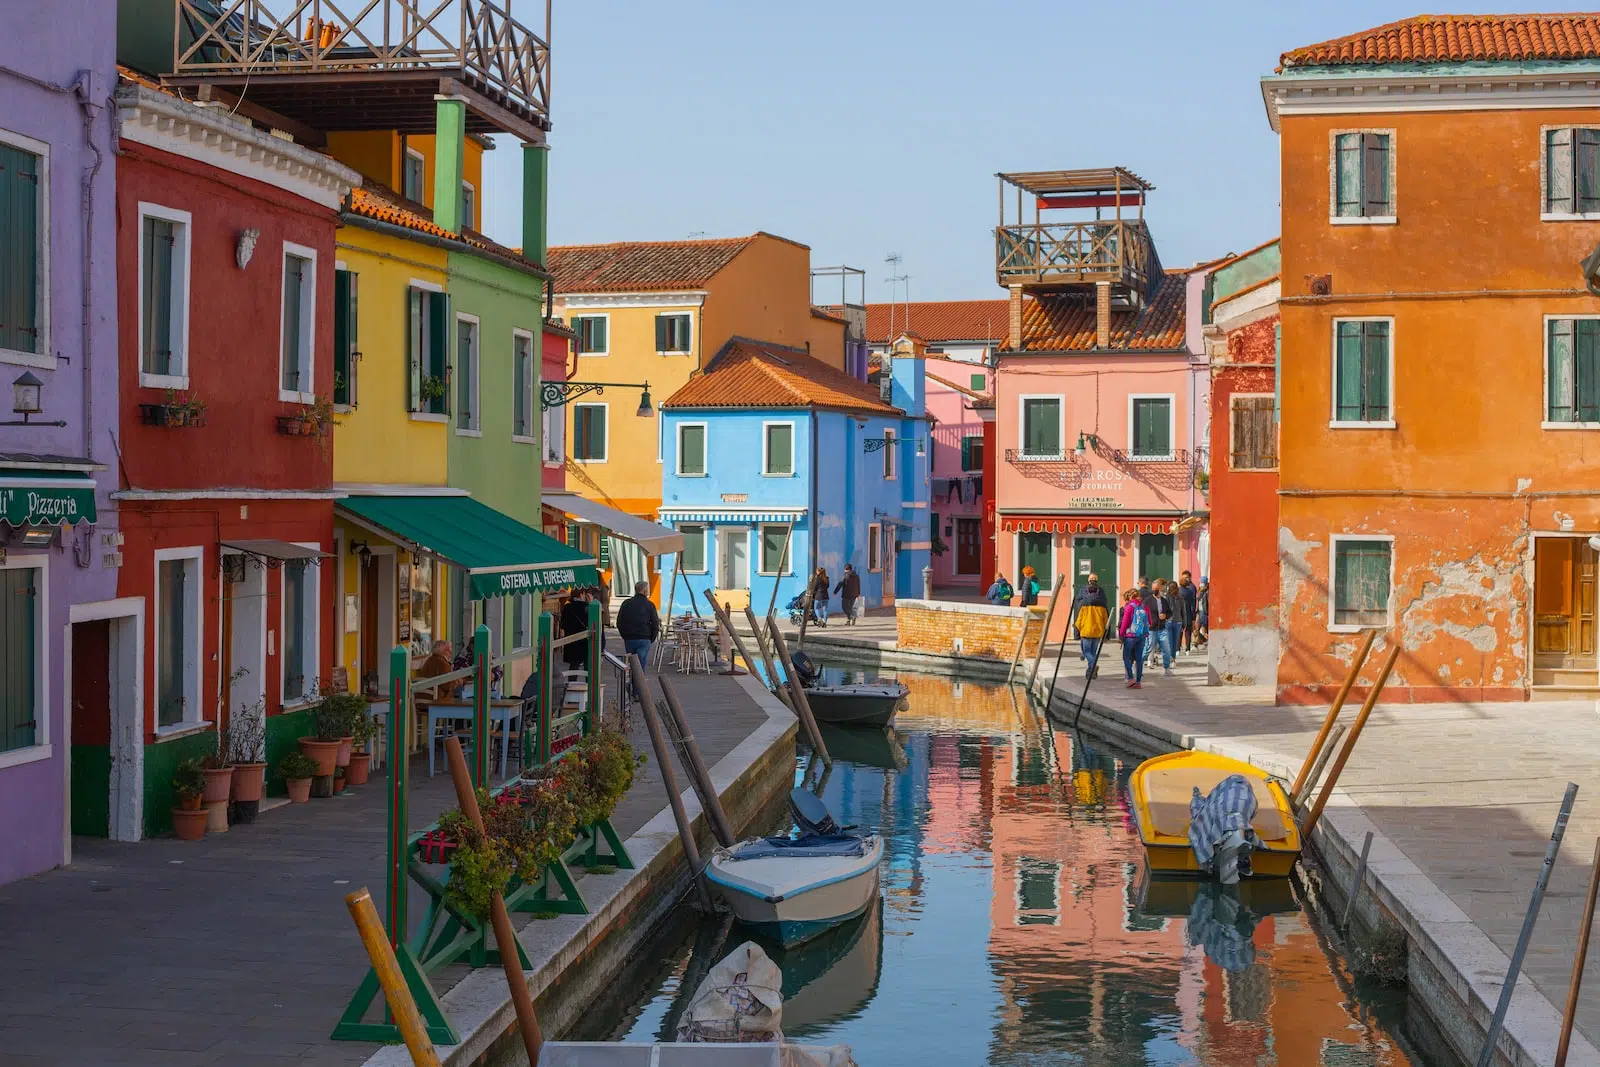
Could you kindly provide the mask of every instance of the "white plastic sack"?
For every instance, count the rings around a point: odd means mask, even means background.
[[[755,942],[744,942],[712,968],[685,1011],[676,1032],[678,1042],[726,1042],[781,1041],[782,971]]]

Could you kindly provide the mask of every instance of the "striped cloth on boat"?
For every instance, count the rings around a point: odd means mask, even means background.
[[[1189,841],[1201,870],[1210,870],[1216,844],[1231,830],[1242,830],[1247,840],[1253,842],[1254,836],[1251,824],[1257,810],[1257,803],[1251,783],[1243,775],[1233,774],[1224,779],[1203,798],[1197,786],[1193,790],[1190,805]]]

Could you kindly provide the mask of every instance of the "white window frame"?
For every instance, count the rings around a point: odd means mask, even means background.
[[[1014,864],[1013,873],[1013,899],[1014,903],[1013,922],[1014,926],[1059,926],[1062,909],[1062,881],[1064,864],[1058,861],[1029,856],[1018,856]],[[1023,908],[1022,885],[1025,863],[1054,868],[1054,907],[1046,909],[1027,909]],[[1049,916],[1049,921],[1024,922],[1024,914],[1031,916]]]
[[[883,432],[884,445],[883,474],[884,481],[890,482],[898,480],[898,459],[896,451],[899,442],[896,430],[886,427]]]
[[[1328,212],[1330,225],[1397,225],[1398,203],[1397,162],[1397,130],[1393,128],[1342,128],[1329,131],[1329,159]],[[1388,162],[1388,179],[1391,203],[1394,207],[1394,214],[1383,216],[1341,216],[1337,214],[1338,204],[1338,137],[1345,134],[1383,134],[1389,137]],[[1543,150],[1541,137],[1541,156]]]
[[[610,355],[610,341],[612,334],[610,328],[610,314],[606,312],[586,312],[572,316],[570,325],[574,332],[573,349],[578,357],[604,357]],[[606,343],[605,350],[586,352],[582,350],[582,332],[578,324],[578,320],[592,318],[602,319],[606,321],[605,331]]]
[[[1550,379],[1549,375],[1550,335],[1549,327],[1552,321],[1565,320],[1600,320],[1600,314],[1546,314],[1541,320],[1542,344],[1541,375],[1542,383],[1540,423],[1542,429],[1563,431],[1600,429],[1600,422],[1561,422],[1548,420]],[[1600,218],[1600,214],[1586,217]]]
[[[310,593],[303,608],[307,625],[306,662],[302,662],[303,677],[307,680],[307,694],[297,698],[288,698],[285,693],[289,667],[286,654],[288,625],[287,600],[283,587],[288,571],[280,567],[279,614],[279,694],[282,710],[292,710],[313,704],[322,699],[315,689],[320,667],[320,611],[321,583],[320,560],[310,558],[304,562]],[[323,546],[318,542],[293,542],[300,547],[321,551]]]
[[[469,181],[462,179],[461,183],[460,222],[462,227],[482,232],[476,221],[477,209],[477,191],[475,185]],[[470,193],[471,209],[469,212],[467,205],[469,192]]]
[[[1395,590],[1395,563],[1394,536],[1377,534],[1331,534],[1329,541],[1328,570],[1328,594],[1326,614],[1326,630],[1331,633],[1356,633],[1373,628],[1372,624],[1340,624],[1335,622],[1337,598],[1337,556],[1339,544],[1357,542],[1380,542],[1389,544],[1390,554],[1388,580],[1389,589],[1386,606],[1386,618],[1383,626],[1392,627],[1394,620]]]
[[[753,562],[757,576],[770,577],[792,576],[795,572],[794,567],[795,547],[791,532],[780,552],[780,570],[775,571],[764,569],[764,556],[765,534],[768,529],[792,530],[792,523],[756,523],[755,528],[758,535]]]
[[[796,478],[796,424],[794,420],[771,420],[762,422],[762,476],[770,478]],[[791,440],[790,459],[791,470],[787,472],[776,472],[771,469],[769,441],[769,427],[785,426],[789,428]]]
[[[1066,403],[1064,394],[1021,394],[1018,398],[1018,433],[1016,454],[1019,461],[1060,461],[1065,459],[1068,447],[1065,426]],[[1031,455],[1026,453],[1026,403],[1031,400],[1053,400],[1057,402],[1058,412],[1058,439],[1062,448],[1058,453],[1051,455]]]
[[[543,435],[543,443],[541,449],[542,462],[546,467],[557,468],[563,467],[566,460],[566,437],[567,417],[564,407],[543,408],[541,403],[541,423]]]
[[[1040,583],[1040,597],[1054,596],[1058,590],[1054,585],[1058,573],[1058,559],[1060,535],[1049,531],[1028,531],[1029,534],[1047,534],[1050,538],[1050,559],[1049,576],[1053,586],[1045,588],[1042,579]],[[1020,538],[1025,534],[1021,531],[1013,531],[1013,573],[1019,575],[1024,564],[1020,552]],[[1067,579],[1075,582],[1075,575],[1066,575]],[[1034,577],[1037,581],[1040,576],[1036,573]],[[1021,598],[1020,588],[1016,595]]]
[[[1545,210],[1545,202],[1549,179],[1549,162],[1547,152],[1548,135],[1554,131],[1562,130],[1593,129],[1600,128],[1594,125],[1577,125],[1568,123],[1542,125],[1540,129],[1538,151],[1539,157],[1539,178],[1538,197],[1539,217],[1541,221],[1550,222],[1595,220],[1600,219],[1600,212],[1549,212]],[[1574,171],[1573,178],[1574,184],[1579,179]],[[1554,316],[1558,317],[1582,317],[1580,316]]]
[[[280,401],[311,405],[316,400],[316,364],[318,259],[317,250],[284,240],[279,261],[280,294],[278,356],[278,393]],[[283,315],[287,294],[284,284],[284,268],[289,255],[294,255],[309,261],[309,276],[302,279],[302,311],[301,338],[306,361],[301,380],[309,387],[296,391],[282,388],[283,376],[284,334]]]
[[[1331,319],[1329,374],[1330,388],[1329,429],[1395,429],[1397,424],[1394,417],[1397,407],[1397,398],[1395,390],[1395,371],[1398,347],[1396,337],[1395,321],[1393,316],[1342,316]],[[1347,322],[1387,322],[1389,329],[1389,340],[1387,389],[1388,393],[1390,418],[1386,420],[1342,421],[1337,418],[1338,404],[1338,325]]]
[[[35,743],[31,746],[0,753],[0,769],[51,759],[53,752],[50,729],[51,692],[49,666],[49,653],[51,626],[49,611],[52,602],[49,587],[50,566],[48,553],[13,554],[0,562],[0,570],[36,569],[34,605],[35,620],[34,637],[35,680],[33,717],[35,724]]]
[[[675,432],[675,473],[678,477],[689,478],[701,478],[708,477],[710,464],[709,460],[710,454],[709,425],[703,421],[684,421],[676,423]],[[683,471],[683,445],[682,440],[683,430],[690,427],[699,427],[702,431],[702,472],[697,473]]]
[[[190,389],[189,343],[189,323],[192,232],[192,218],[190,212],[141,201],[138,205],[137,311],[139,383],[142,388],[168,388],[176,390]],[[179,237],[174,243],[173,274],[172,340],[176,365],[181,368],[181,373],[164,375],[148,374],[143,371],[144,304],[143,299],[144,266],[143,223],[146,217],[162,219],[180,228]]]
[[[528,341],[529,376],[527,385],[526,408],[529,414],[529,429],[536,430],[541,429],[541,420],[535,417],[538,412],[539,389],[540,363],[542,357],[536,337],[531,331],[515,326],[512,330],[512,372],[514,388],[522,388],[516,380],[517,343],[519,339]],[[533,445],[538,445],[538,437],[533,435],[523,435],[516,433],[515,404],[513,404],[512,417],[512,442]]]
[[[205,551],[202,545],[153,550],[155,577],[152,592],[152,616],[154,628],[151,644],[155,654],[153,724],[157,741],[194,732],[212,724],[204,718],[201,696],[204,662],[204,622],[206,595]],[[159,724],[162,695],[160,691],[160,622],[162,609],[160,571],[161,562],[180,561],[193,562],[193,582],[189,584],[189,601],[185,613],[186,632],[191,635],[184,659],[184,698],[183,720],[163,727]]]
[[[1176,393],[1129,393],[1128,398],[1127,416],[1128,438],[1127,459],[1132,462],[1170,462],[1176,458]],[[1141,400],[1157,400],[1164,399],[1168,402],[1169,424],[1169,450],[1166,454],[1148,456],[1136,454],[1134,450],[1136,445],[1135,402]]]
[[[1235,438],[1236,418],[1236,408],[1233,401],[1240,399],[1259,399],[1276,398],[1274,393],[1236,392],[1228,395],[1228,471],[1253,472],[1263,473],[1279,470],[1276,463],[1271,467],[1238,467],[1233,464],[1233,442]],[[1393,358],[1391,350],[1391,364]],[[1275,446],[1275,456],[1277,451]]]
[[[867,568],[867,573],[882,573],[882,565],[883,561],[881,523],[870,523],[867,528],[867,551],[868,555]]]
[[[57,361],[53,351],[53,337],[51,311],[51,183],[51,153],[49,144],[0,127],[0,142],[39,157],[38,206],[37,218],[40,238],[36,252],[36,267],[38,283],[36,315],[39,352],[31,352],[0,348],[0,363],[46,369],[56,369]]]
[[[454,312],[455,327],[448,342],[455,351],[453,365],[455,378],[458,382],[465,361],[459,345],[460,323],[466,322],[472,325],[473,349],[470,358],[472,365],[471,384],[472,392],[469,424],[463,428],[460,424],[459,396],[452,398],[453,410],[449,417],[457,436],[482,438],[482,414],[481,410],[482,390],[482,336],[481,321],[477,315],[463,312]]]
[[[572,462],[583,464],[601,464],[609,461],[609,435],[610,423],[608,402],[586,402],[570,404],[573,414],[572,422],[574,443],[577,437],[576,414],[580,408],[600,408],[606,411],[604,423],[603,447],[604,455],[600,458],[579,458],[574,454]]]
[[[427,173],[426,156],[421,151],[408,146],[405,151],[405,157],[402,161],[401,186],[400,193],[402,199],[409,199],[405,189],[405,168],[407,160],[414,159],[421,164],[420,171],[421,180],[417,198],[412,203],[425,204],[426,199]]]
[[[708,534],[711,528],[710,523],[687,523],[676,526],[677,531],[684,537],[686,545],[692,535],[689,531],[698,530],[701,543],[702,555],[702,565],[700,569],[690,569],[683,565],[683,553],[679,553],[678,561],[682,574],[706,574],[710,573],[711,560],[710,559]]]
[[[656,318],[667,317],[685,318],[688,322],[688,342],[685,348],[679,349],[658,349],[656,354],[661,356],[674,355],[693,355],[695,342],[694,315],[689,311],[676,311],[668,310],[657,313]],[[607,339],[609,348],[609,324],[608,326]],[[654,328],[654,319],[651,326]]]

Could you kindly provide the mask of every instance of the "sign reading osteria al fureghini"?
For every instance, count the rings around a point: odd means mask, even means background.
[[[472,572],[470,577],[473,599],[486,598],[597,584],[598,576],[593,564],[574,566],[563,566],[491,572]]]
[[[0,521],[14,526],[71,524],[97,521],[92,482],[74,483],[60,485],[0,486]]]

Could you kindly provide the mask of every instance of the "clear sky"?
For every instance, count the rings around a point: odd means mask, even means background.
[[[813,266],[843,262],[867,269],[869,301],[889,299],[887,254],[899,252],[913,300],[999,297],[992,270],[997,172],[1124,165],[1156,185],[1147,214],[1165,266],[1184,266],[1252,246],[1277,234],[1278,142],[1267,123],[1258,83],[1283,51],[1418,14],[1417,8],[1373,0],[1204,3],[1134,0],[1119,3],[909,0],[554,0],[550,213],[552,244],[738,235],[762,229],[811,245]],[[520,245],[520,153],[508,137],[488,158],[484,221],[491,237]],[[1538,11],[1549,2],[1483,5],[1451,0],[1450,11]],[[510,0],[528,25],[543,17],[543,0]]]

